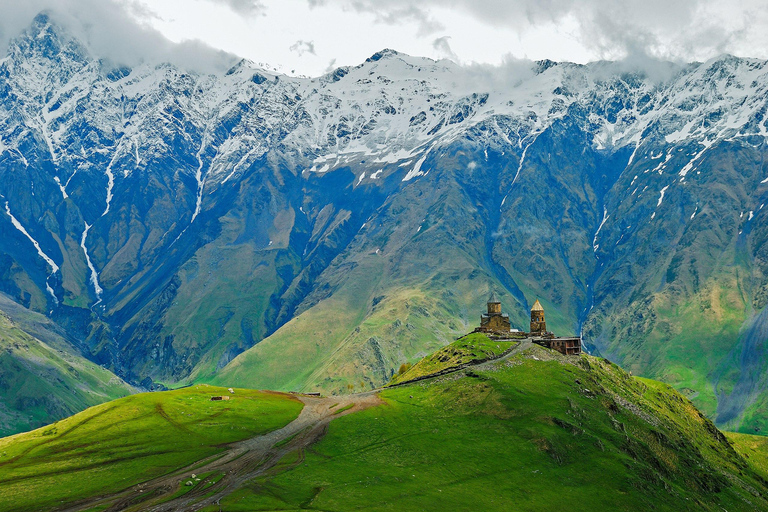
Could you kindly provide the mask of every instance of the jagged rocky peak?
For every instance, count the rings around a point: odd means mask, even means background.
[[[52,62],[60,61],[66,59],[84,63],[88,61],[88,51],[82,43],[72,36],[61,26],[57,24],[50,14],[44,12],[37,15],[30,26],[18,37],[12,40],[8,51],[9,55],[14,57],[18,60],[28,60],[34,58],[42,58]]]
[[[279,74],[268,70],[249,59],[242,59],[226,72],[224,77],[230,77],[233,79],[239,79],[249,80],[258,85],[262,84],[269,81],[274,81]]]
[[[366,58],[366,62],[373,62],[378,61],[384,58],[401,55],[400,53],[392,49],[387,48],[377,52],[367,59]]]
[[[537,74],[543,73],[549,69],[558,65],[558,62],[553,61],[549,59],[540,60],[535,62],[535,70]]]
[[[35,17],[29,28],[11,41],[8,50],[8,57],[1,65],[11,74],[15,74],[17,79],[27,83],[27,92],[33,93],[32,97],[44,97],[52,91],[62,86],[92,61],[85,46],[79,41],[67,33],[65,29],[55,23],[49,14],[42,13]]]

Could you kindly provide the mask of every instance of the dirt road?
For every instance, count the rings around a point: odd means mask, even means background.
[[[229,445],[225,452],[196,463],[177,471],[148,481],[112,495],[96,497],[78,503],[62,510],[66,512],[78,512],[100,507],[109,512],[118,511],[150,511],[154,512],[185,511],[196,511],[219,502],[222,498],[239,488],[246,482],[266,473],[276,465],[284,455],[297,450],[302,453],[305,448],[318,441],[324,434],[329,423],[333,419],[371,407],[382,403],[376,391],[354,395],[323,398],[317,397],[297,396],[305,405],[298,417],[286,426],[266,434]],[[186,493],[179,495],[189,480],[195,484]],[[209,475],[199,481],[192,480],[192,475]]]
[[[318,397],[297,396],[306,405],[296,419],[284,427],[269,433],[229,445],[224,453],[197,462],[184,468],[129,488],[116,494],[91,498],[59,510],[62,512],[83,512],[97,507],[108,512],[127,511],[145,512],[196,511],[218,503],[221,499],[255,478],[267,474],[286,454],[296,451],[303,455],[303,450],[322,438],[328,425],[332,419],[383,403],[376,390],[360,394],[322,398]],[[525,340],[500,358],[469,366],[481,369],[488,369],[509,358],[526,350],[532,346],[531,340]],[[466,369],[463,365],[419,380],[428,380]],[[197,481],[192,478],[193,474],[207,476]],[[185,483],[193,480],[194,485],[187,491]]]

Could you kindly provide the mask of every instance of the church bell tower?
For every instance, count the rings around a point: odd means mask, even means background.
[[[501,314],[501,303],[496,297],[494,293],[488,301],[487,306],[487,313],[489,316]]]
[[[537,298],[531,310],[531,314],[530,331],[533,334],[542,334],[547,332],[545,319],[544,310],[541,304]]]

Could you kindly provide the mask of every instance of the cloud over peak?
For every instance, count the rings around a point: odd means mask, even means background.
[[[468,67],[489,65],[505,68],[510,62],[543,59],[584,63],[601,60],[619,60],[626,66],[662,76],[668,75],[667,60],[677,63],[706,60],[722,53],[768,58],[768,10],[764,0],[741,0],[737,3],[714,0],[461,0],[53,0],[0,0],[0,56],[4,55],[8,42],[29,26],[34,16],[43,11],[49,12],[53,21],[82,42],[94,56],[129,66],[170,62],[182,68],[206,73],[225,71],[239,59],[233,53],[257,62],[271,62],[277,69],[296,70],[303,75],[318,75],[335,66],[355,65],[380,48],[391,47],[409,54],[450,60]],[[227,48],[232,54],[213,48]]]
[[[113,0],[26,0],[22,3],[12,0],[0,0],[0,11],[3,15],[0,19],[0,55],[4,55],[11,40],[19,36],[30,27],[35,17],[42,12],[48,14],[52,23],[61,26],[66,32],[79,40],[95,57],[107,60],[119,65],[135,66],[144,63],[155,65],[166,62],[171,62],[184,69],[207,73],[219,72],[228,69],[238,59],[233,55],[213,48],[198,40],[191,40],[180,43],[173,43],[145,22],[156,15],[143,4],[133,0],[124,2]]]
[[[317,7],[339,5],[346,9],[375,14],[378,21],[390,24],[417,21],[421,34],[430,34],[444,29],[439,12],[448,10],[461,12],[490,27],[503,28],[521,35],[542,26],[559,27],[563,26],[574,27],[572,33],[575,41],[586,48],[598,59],[620,59],[627,55],[640,53],[659,58],[684,61],[703,60],[724,52],[746,55],[757,48],[761,58],[768,58],[768,37],[764,29],[768,21],[768,5],[762,0],[741,0],[737,2],[724,2],[716,0],[418,0],[307,0],[309,6]]]
[[[307,53],[314,55],[316,55],[315,46],[314,41],[309,41],[299,40],[289,47],[289,50],[295,53],[300,57]]]

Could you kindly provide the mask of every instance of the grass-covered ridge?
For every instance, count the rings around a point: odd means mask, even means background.
[[[752,510],[768,508],[768,475],[735,452],[728,440],[688,400],[665,384],[634,378],[610,362],[586,356],[567,359],[535,346],[481,370],[477,368],[381,391],[386,404],[333,421],[326,437],[310,451],[287,457],[281,466],[221,501],[223,511],[256,511],[305,509],[330,510],[501,510],[531,511],[554,510],[652,510],[676,512],[683,510]]]
[[[96,495],[112,493],[183,467],[222,451],[224,444],[252,437],[280,428],[294,419],[302,409],[302,403],[288,395],[236,389],[230,401],[210,402],[211,395],[229,394],[226,389],[202,385],[168,392],[139,394],[94,407],[69,418],[32,432],[0,439],[0,510],[28,511],[49,510],[65,503]]]
[[[9,435],[33,429],[99,404],[134,393],[134,388],[107,370],[77,354],[63,339],[58,340],[52,335],[48,336],[52,344],[47,343],[27,333],[3,311],[0,311],[0,436]],[[30,317],[40,316],[29,312]]]
[[[633,376],[606,360],[589,356],[565,356],[538,346],[522,345],[505,357],[440,376],[364,394],[301,399],[308,403],[298,420],[285,429],[303,407],[290,395],[237,390],[230,401],[210,402],[211,395],[226,394],[227,390],[203,385],[170,392],[136,395],[94,408],[44,429],[0,441],[0,510],[52,510],[85,498],[79,510],[121,509],[140,510],[161,505],[167,510],[246,511],[299,510],[553,511],[570,510],[743,511],[768,510],[768,440],[740,434],[724,435],[685,397],[666,384]],[[268,441],[267,451],[237,455],[234,462],[252,458],[247,479],[238,470],[222,472],[205,465],[227,459],[225,443],[246,439],[249,447]],[[499,355],[504,349],[486,338],[464,338],[462,360],[483,355],[480,347]]]
[[[359,280],[346,296],[329,299],[298,315],[274,334],[236,358],[212,378],[211,384],[235,384],[242,387],[275,389],[285,391],[317,391],[340,394],[370,390],[386,384],[403,361],[410,361],[421,355],[428,354],[449,343],[468,328],[457,319],[441,295],[405,287],[385,292],[377,291],[377,277],[381,272],[377,266],[367,267],[366,278]],[[361,296],[371,296],[370,311],[360,310]],[[429,309],[439,303],[439,308]]]
[[[498,357],[518,344],[516,341],[496,341],[492,340],[482,333],[472,333],[464,336],[434,353],[423,358],[411,367],[403,366],[400,372],[394,376],[390,384],[395,384],[405,382],[435,374],[470,363],[474,363]]]
[[[726,435],[735,450],[746,459],[748,460],[750,466],[763,475],[768,479],[768,437],[729,432]]]

